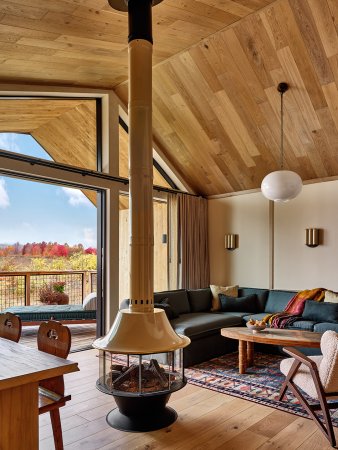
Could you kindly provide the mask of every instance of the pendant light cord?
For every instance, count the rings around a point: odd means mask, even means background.
[[[283,96],[284,92],[281,92],[281,138],[280,157],[280,167],[282,171],[284,168],[284,134],[283,129],[284,125],[283,114]]]

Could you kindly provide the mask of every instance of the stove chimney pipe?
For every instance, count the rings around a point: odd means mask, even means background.
[[[129,38],[129,98],[128,111],[129,119],[129,159],[130,243],[130,310],[134,312],[153,312],[153,286],[154,282],[153,267],[153,180],[152,147],[152,35],[151,16],[152,4],[151,0],[128,0]]]
[[[152,127],[152,6],[163,0],[109,0],[109,5],[116,9],[128,12],[129,36],[128,34],[129,50],[129,102],[128,106],[129,126],[129,162],[130,242],[130,310],[134,312],[153,312],[153,304],[153,198]]]
[[[94,341],[93,346],[98,349],[116,353],[133,354],[146,354],[171,351],[187,346],[191,342],[188,337],[176,334],[170,324],[163,309],[154,309],[153,290],[153,178],[152,151],[152,51],[151,8],[163,0],[109,0],[109,4],[114,8],[123,11],[128,11],[129,31],[129,102],[128,106],[129,124],[129,151],[130,235],[130,307],[119,311],[113,324],[107,335]]]

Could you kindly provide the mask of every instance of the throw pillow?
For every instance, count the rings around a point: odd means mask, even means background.
[[[165,312],[169,321],[176,318],[180,316],[177,313],[168,302],[168,298],[164,298],[157,303],[154,303],[154,307],[157,308],[164,309]]]
[[[305,307],[302,316],[303,319],[309,320],[317,322],[327,322],[334,323],[338,322],[338,303],[320,302],[308,300],[305,303]]]
[[[204,288],[206,289],[202,289],[188,290],[188,297],[192,313],[201,312],[206,312],[210,311],[212,298],[210,288]]]
[[[241,297],[233,297],[221,294],[219,296],[221,304],[221,310],[225,312],[242,312],[253,313],[257,312],[258,307],[257,302],[257,295],[253,294]]]
[[[337,303],[338,303],[338,293],[336,293],[332,291],[327,290],[326,289],[325,294],[324,302]]]
[[[97,308],[97,296],[96,292],[94,292],[89,294],[88,294],[83,301],[83,309],[86,310],[96,310]]]
[[[222,294],[234,297],[238,297],[238,291],[239,285],[224,287],[225,286],[210,285],[210,287],[212,295],[212,305],[211,310],[212,312],[221,310],[221,305],[219,297],[219,294]]]

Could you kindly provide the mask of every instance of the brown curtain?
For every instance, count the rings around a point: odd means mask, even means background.
[[[178,234],[178,201],[177,194],[168,193],[168,233],[168,290],[175,290],[179,288],[179,257]]]
[[[179,288],[192,289],[204,288],[209,286],[210,279],[209,260],[208,243],[207,200],[201,197],[178,194],[178,231],[179,253]]]

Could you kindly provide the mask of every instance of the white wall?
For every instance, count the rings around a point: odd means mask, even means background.
[[[332,181],[304,186],[302,192],[299,197],[287,203],[275,205],[275,288],[292,289],[303,289],[317,287],[323,287],[338,291],[338,181]],[[319,228],[323,230],[323,244],[315,248],[310,248],[305,245],[305,228]]]
[[[338,181],[327,182],[303,186],[303,190],[299,197],[287,203],[274,205],[274,220],[269,220],[269,203],[259,192],[232,197],[209,200],[209,240],[211,271],[211,283],[220,284],[238,284],[245,286],[298,290],[316,287],[323,287],[338,291]],[[323,244],[311,249],[305,245],[305,228],[319,228],[323,230]],[[239,248],[231,252],[224,249],[224,236],[227,232],[239,234]],[[274,265],[269,259],[269,254],[274,250]],[[274,241],[269,242],[269,234],[272,230],[274,234]],[[269,285],[269,276],[272,272],[273,285]]]
[[[209,218],[209,244],[211,275],[210,284],[230,285],[235,284],[252,287],[268,287],[269,283],[269,202],[264,199],[260,193],[250,194],[209,200],[208,204]],[[239,247],[232,251],[226,250],[224,240],[227,233],[237,234]]]

